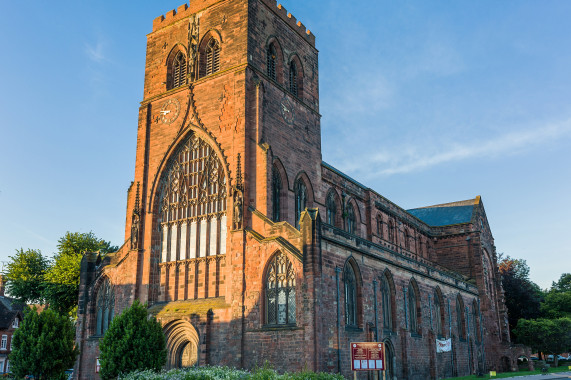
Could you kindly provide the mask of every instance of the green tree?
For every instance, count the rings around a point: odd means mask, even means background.
[[[519,342],[529,346],[534,350],[547,353],[553,354],[555,358],[555,364],[557,367],[557,354],[571,350],[571,318],[560,318],[556,319],[547,319],[527,320],[523,319],[519,320],[514,333],[517,337]]]
[[[6,282],[6,289],[10,296],[16,298],[25,303],[43,303],[44,299],[44,276],[49,266],[48,260],[43,256],[39,250],[28,249],[27,251],[21,249],[16,251],[16,255],[8,257],[10,259],[4,271],[3,277]]]
[[[533,283],[529,278],[529,267],[524,259],[514,259],[509,256],[502,257],[500,254],[499,270],[505,295],[505,300],[508,313],[508,320],[512,337],[513,337],[513,330],[520,319],[533,319],[541,317],[541,302],[543,298],[543,293],[537,284]]]
[[[545,301],[541,306],[542,311],[546,317],[551,318],[571,317],[571,273],[564,273],[557,282],[553,282],[552,287],[545,297]]]
[[[165,338],[160,323],[153,317],[148,317],[146,305],[142,305],[136,300],[132,306],[124,310],[122,314],[114,318],[100,343],[100,360],[101,368],[100,375],[103,380],[116,378],[121,373],[127,373],[137,370],[151,369],[160,370],[166,362],[166,347]]]
[[[74,326],[68,317],[60,315],[50,309],[46,309],[40,313],[35,308],[26,310],[24,319],[13,335],[13,345],[12,352],[9,357],[12,372],[19,378],[29,375],[33,375],[35,379],[41,380],[46,379],[63,379],[65,370],[73,366],[78,352],[74,345]]]
[[[84,253],[98,251],[104,254],[116,251],[118,247],[112,246],[110,242],[97,238],[92,232],[86,233],[75,233],[67,232],[58,242],[58,251],[54,256],[53,263],[45,275],[44,294],[47,303],[54,309],[63,314],[68,314],[74,317],[76,313],[79,289],[80,269],[80,263]]]

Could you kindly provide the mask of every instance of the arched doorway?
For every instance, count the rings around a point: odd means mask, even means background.
[[[199,342],[199,337],[197,332],[190,322],[181,320],[177,320],[169,323],[165,326],[163,330],[165,334],[167,342],[167,369],[176,368],[182,368],[194,366],[198,364],[199,352],[198,348]]]
[[[395,360],[394,349],[390,340],[387,339],[383,342],[385,346],[385,374],[387,380],[391,380],[396,379],[395,374],[395,367],[396,363]]]

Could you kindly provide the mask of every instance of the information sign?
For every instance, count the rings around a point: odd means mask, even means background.
[[[352,371],[373,371],[384,370],[384,350],[383,343],[375,342],[363,342],[357,343],[355,342],[350,344]]]

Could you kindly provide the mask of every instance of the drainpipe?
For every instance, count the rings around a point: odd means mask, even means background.
[[[480,301],[478,298],[478,308],[480,323],[480,337],[481,343],[480,341],[482,352],[482,370],[485,374],[486,371],[485,364],[485,350],[484,339],[483,318],[481,311],[480,302]]]
[[[466,315],[467,331],[468,355],[469,372],[471,375],[472,359],[471,353],[470,334],[470,319],[469,308],[467,305],[465,308]]]
[[[408,329],[408,317],[407,298],[407,289],[406,284],[403,288],[404,296],[404,301],[405,319],[405,329]]]
[[[433,329],[433,322],[432,305],[432,301],[430,293],[428,296],[429,307],[430,323],[430,328]],[[435,335],[437,335],[436,333]]]
[[[451,376],[455,375],[454,374],[454,355],[453,351],[454,349],[452,339],[452,328],[451,311],[450,300],[448,300],[447,304],[448,308],[449,324],[449,338],[451,341],[451,358],[452,372]]]
[[[375,341],[379,342],[378,327],[378,322],[377,324],[378,319],[377,300],[377,281],[373,280],[374,300],[374,315],[375,321],[374,319],[375,327]]]
[[[341,325],[340,316],[340,296],[339,275],[341,271],[341,269],[337,267],[335,269],[336,281],[336,285],[337,293],[336,291],[337,311],[337,337],[338,347],[337,352],[338,364],[338,373],[341,373],[341,352],[340,329]]]

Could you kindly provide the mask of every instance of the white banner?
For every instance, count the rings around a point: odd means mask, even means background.
[[[451,350],[451,339],[439,340],[438,338],[436,341],[437,353],[448,352],[452,351]]]

